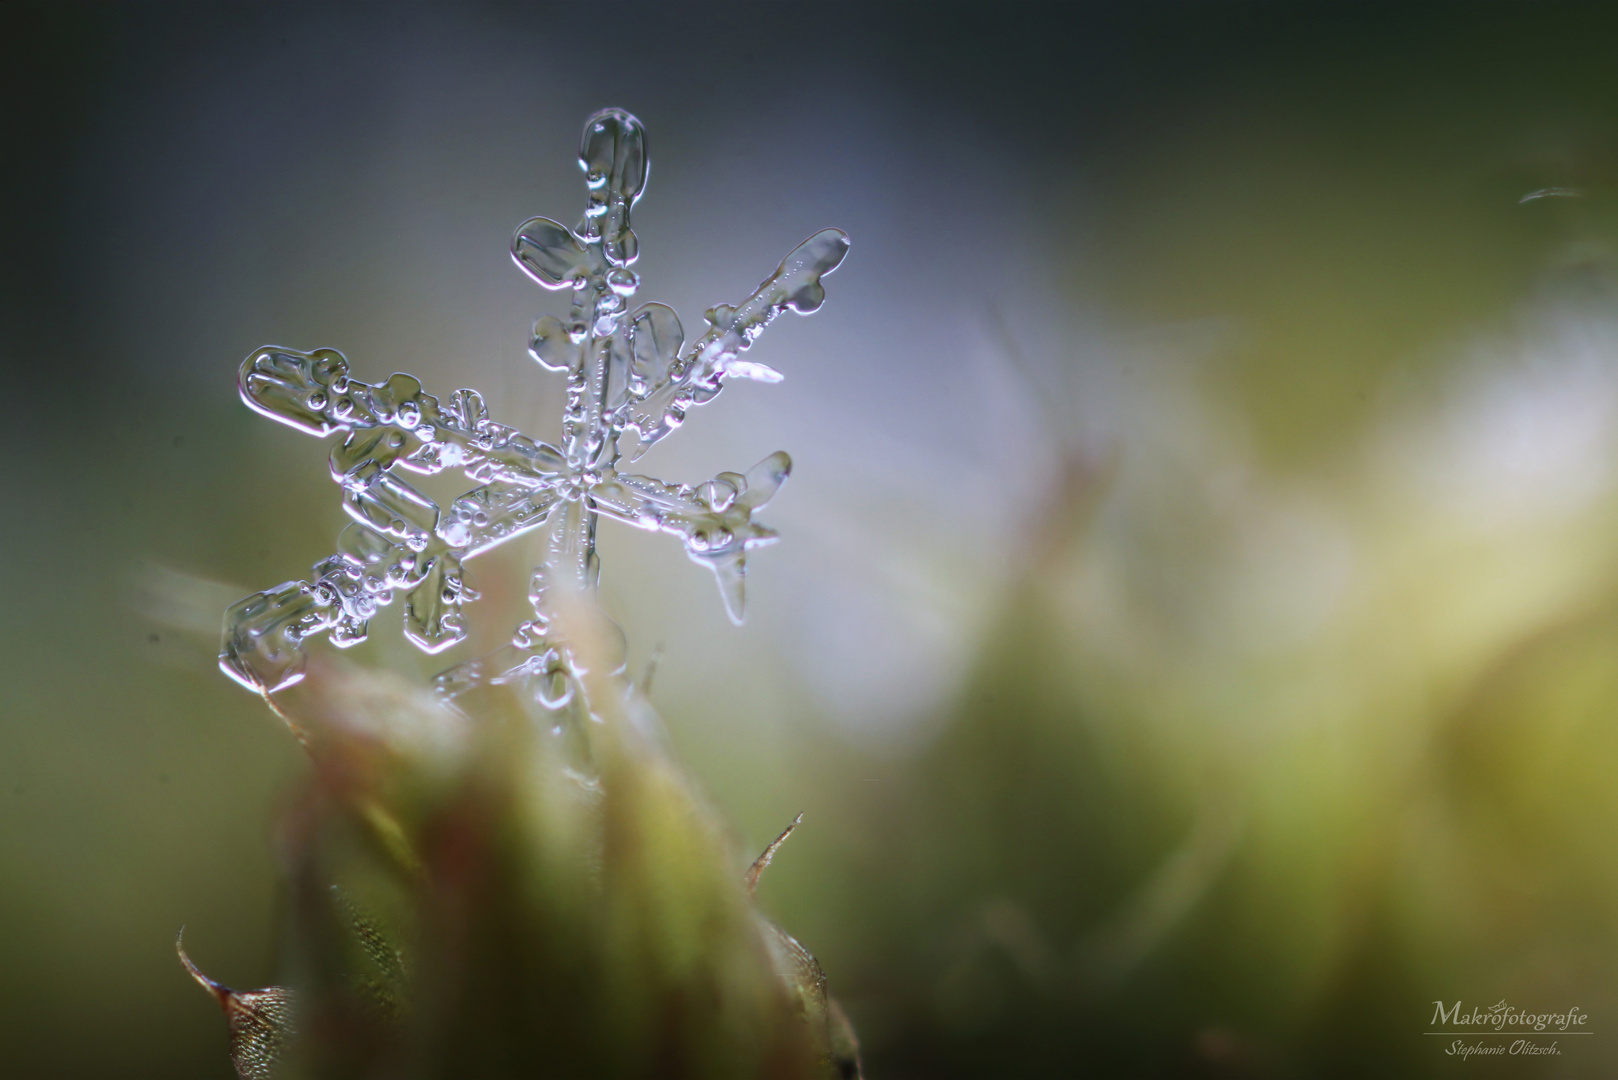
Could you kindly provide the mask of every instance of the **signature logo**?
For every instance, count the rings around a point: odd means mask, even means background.
[[[1468,1013],[1460,1000],[1449,1006],[1442,1001],[1434,1001],[1434,1011],[1431,1023],[1434,1027],[1444,1026],[1469,1029],[1492,1029],[1496,1033],[1523,1033],[1548,1031],[1569,1032],[1585,1026],[1589,1016],[1576,1006],[1558,1013],[1532,1013],[1512,1006],[1503,999],[1485,1010],[1475,1005]]]
[[[1435,1000],[1430,1030],[1422,1033],[1427,1036],[1469,1035],[1472,1039],[1453,1038],[1443,1051],[1446,1055],[1466,1059],[1477,1056],[1561,1055],[1559,1039],[1544,1043],[1521,1037],[1549,1033],[1574,1036],[1593,1034],[1584,1028],[1590,1018],[1576,1005],[1560,1012],[1533,1012],[1512,1006],[1507,1000],[1503,999],[1488,1008],[1474,1006],[1468,1011],[1460,1000],[1450,1004]],[[1486,1041],[1499,1037],[1512,1038],[1511,1043]]]

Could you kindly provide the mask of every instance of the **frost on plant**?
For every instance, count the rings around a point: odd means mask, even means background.
[[[249,407],[317,437],[342,432],[329,464],[353,523],[339,535],[336,552],[315,563],[311,581],[292,581],[247,597],[228,609],[220,661],[223,671],[251,689],[269,693],[297,682],[304,672],[303,641],[325,631],[339,648],[364,641],[373,614],[404,592],[404,634],[423,651],[436,654],[466,637],[461,606],[478,598],[463,576],[464,561],[533,529],[543,530],[548,554],[533,574],[529,596],[535,612],[500,653],[450,669],[438,678],[439,690],[452,697],[477,682],[528,681],[541,701],[556,707],[572,696],[577,679],[570,648],[551,631],[550,589],[592,589],[599,575],[594,536],[599,515],[680,537],[690,558],[714,570],[729,617],[742,620],[746,553],[777,538],[752,518],[790,474],[788,454],[775,452],[744,473],[726,472],[694,487],[618,470],[681,425],[690,409],[714,398],[729,377],[779,382],[780,373],[744,356],[758,335],[783,310],[811,314],[825,298],[820,278],[837,268],[849,246],[844,232],[828,228],[803,241],[741,304],[710,308],[705,333],[688,345],[677,313],[661,303],[628,306],[637,289],[638,244],[629,219],[648,176],[645,136],[640,122],[623,110],[606,109],[586,121],[578,157],[588,188],[585,212],[573,228],[539,217],[519,225],[510,247],[516,263],[545,289],[572,291],[568,317],[545,316],[535,324],[529,352],[541,366],[568,378],[560,448],[490,419],[483,396],[468,388],[439,401],[403,372],[372,385],[350,377],[348,361],[335,350],[258,349],[241,364],[238,388]],[[399,470],[426,474],[457,468],[478,485],[443,509],[404,480]]]
[[[780,311],[814,312],[849,245],[837,229],[812,235],[743,303],[710,309],[707,330],[689,346],[675,312],[657,303],[631,307],[637,246],[629,215],[646,182],[645,134],[632,115],[608,109],[587,120],[580,156],[589,188],[586,213],[573,229],[539,217],[517,228],[511,254],[542,287],[573,291],[568,319],[540,318],[530,346],[536,362],[568,378],[560,447],[494,422],[475,390],[435,399],[409,374],[363,384],[334,350],[257,349],[241,366],[240,393],[253,409],[313,435],[341,434],[330,463],[352,523],[310,576],[243,599],[228,610],[220,666],[258,692],[298,735],[314,766],[280,833],[289,900],[289,986],[234,992],[181,960],[227,1014],[232,1059],[242,1080],[297,1076],[501,1076],[858,1078],[859,1046],[813,955],[756,909],[750,893],[785,833],[741,875],[724,828],[669,755],[650,704],[622,674],[622,637],[585,595],[596,583],[595,526],[600,515],[676,535],[716,575],[728,612],[740,620],[746,552],[775,537],[752,518],[789,474],[785,453],[692,487],[620,471],[735,377],[776,381],[774,370],[743,356]],[[304,640],[324,631],[341,647],[364,640],[371,617],[403,591],[405,635],[431,653],[464,639],[465,560],[533,529],[547,542],[529,592],[534,612],[500,651],[441,673],[435,696],[383,672],[314,670],[303,694],[268,697],[305,675]],[[442,509],[403,478],[451,469],[478,485]]]

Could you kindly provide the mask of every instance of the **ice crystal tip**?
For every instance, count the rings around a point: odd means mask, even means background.
[[[610,107],[587,118],[578,148],[587,204],[575,227],[538,216],[518,225],[509,248],[516,265],[544,289],[572,293],[568,316],[545,315],[535,323],[528,351],[541,367],[567,376],[560,446],[552,446],[490,419],[483,396],[468,388],[440,401],[405,373],[372,385],[351,377],[347,359],[334,349],[258,348],[240,365],[239,392],[251,409],[310,435],[341,435],[329,465],[353,523],[339,536],[335,553],[314,563],[313,576],[246,597],[226,611],[221,670],[249,689],[269,693],[297,683],[305,669],[304,641],[323,632],[339,648],[363,642],[374,614],[402,593],[405,637],[425,652],[437,653],[465,639],[463,607],[478,597],[464,578],[464,561],[527,532],[540,530],[548,551],[529,589],[535,618],[520,625],[502,653],[454,667],[435,681],[451,696],[479,682],[524,682],[538,701],[554,709],[571,698],[579,669],[569,645],[551,630],[549,597],[554,589],[593,589],[600,573],[594,539],[599,516],[680,537],[691,559],[712,569],[731,620],[743,621],[747,552],[775,540],[777,534],[752,519],[790,475],[790,458],[778,451],[744,473],[726,472],[693,487],[617,470],[681,426],[691,409],[712,400],[730,377],[779,382],[779,371],[743,355],[780,312],[813,313],[824,301],[823,277],[838,268],[850,245],[841,229],[824,229],[796,246],[748,298],[708,309],[706,331],[690,344],[674,309],[655,302],[628,306],[639,286],[631,211],[644,193],[649,168],[644,127],[631,113]],[[455,468],[479,485],[442,508],[407,482],[402,473],[432,474]]]

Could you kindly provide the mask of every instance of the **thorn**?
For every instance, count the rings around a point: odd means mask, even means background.
[[[183,947],[183,937],[184,927],[183,925],[176,937],[176,948],[178,956],[185,968],[197,983],[216,998],[223,1007],[228,1007],[229,1000],[233,995],[233,991],[205,975],[191,960]]]
[[[755,894],[758,880],[762,873],[770,864],[776,852],[802,821],[805,814],[801,811],[779,836],[766,847],[749,868],[744,878],[749,897]]]

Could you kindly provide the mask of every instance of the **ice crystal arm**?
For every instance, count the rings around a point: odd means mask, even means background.
[[[682,424],[687,408],[710,400],[720,391],[722,377],[746,377],[768,382],[780,381],[781,376],[768,366],[739,358],[779,313],[788,309],[804,315],[818,310],[825,296],[821,278],[838,268],[850,246],[846,235],[839,229],[826,229],[810,237],[788,254],[777,269],[740,306],[719,305],[705,313],[710,328],[643,396],[622,406],[617,419],[620,427],[637,431],[640,445],[628,454],[636,461],[650,446]]]
[[[591,498],[600,512],[627,523],[680,536],[690,558],[714,571],[728,615],[739,626],[745,611],[745,559],[747,551],[776,541],[778,534],[752,521],[752,512],[767,503],[789,476],[792,462],[785,452],[774,453],[743,474],[723,471],[714,479],[698,486],[673,485],[648,477],[618,474],[591,489]]]
[[[344,474],[369,461],[384,470],[396,460],[407,469],[428,474],[459,466],[478,480],[503,480],[539,488],[556,482],[564,465],[562,452],[488,419],[482,396],[471,390],[456,391],[447,407],[423,392],[416,378],[399,372],[377,387],[348,378],[348,362],[337,350],[323,349],[308,353],[272,346],[255,351],[242,365],[238,381],[242,401],[263,415],[318,437],[345,430],[355,432],[341,449]],[[334,476],[339,456],[334,453]]]

